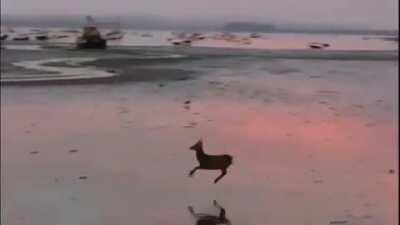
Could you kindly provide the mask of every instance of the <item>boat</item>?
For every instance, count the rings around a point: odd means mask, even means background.
[[[83,28],[83,31],[82,36],[79,36],[76,41],[76,47],[79,49],[105,49],[107,46],[107,40],[102,37],[99,31],[95,25],[94,24],[94,20],[89,16],[87,17],[88,25]]]
[[[11,40],[16,41],[26,41],[30,40],[30,37],[26,35],[20,35],[15,37]]]
[[[331,46],[329,45],[331,44],[326,43],[312,42],[313,43],[309,43],[308,47],[312,49],[323,49]]]
[[[399,41],[399,36],[391,36],[387,37],[383,37],[382,40],[386,41],[390,41],[397,42]]]
[[[108,22],[109,26],[113,27],[110,31],[105,34],[104,37],[107,40],[120,40],[124,38],[125,33],[121,28],[121,23],[119,18],[117,22]]]
[[[190,35],[189,34],[188,39],[189,39],[193,41],[197,41],[206,39],[206,37],[200,33],[194,33]]]
[[[35,37],[35,39],[40,41],[44,41],[49,39],[49,37],[47,33],[42,33],[44,34],[37,34]]]
[[[53,39],[62,39],[67,38],[70,36],[61,34],[55,34],[57,35],[53,35],[48,38]]]
[[[260,34],[256,33],[251,33],[250,36],[250,38],[261,38],[262,36]]]
[[[9,36],[6,34],[1,34],[0,39],[2,40],[0,41],[4,41],[7,40]]]
[[[121,31],[117,30],[113,30],[109,32],[104,35],[104,38],[107,40],[119,40],[123,39],[124,35],[125,34]]]
[[[191,46],[192,42],[191,40],[187,39],[174,39],[176,40],[171,40],[171,43],[176,46]]]
[[[105,49],[107,45],[106,44],[106,39],[102,38],[99,31],[98,31],[96,27],[92,26],[87,26],[85,27],[84,28],[83,35],[77,38],[77,42],[76,42],[78,50],[79,49]]]
[[[309,47],[312,49],[322,49],[323,47],[321,45],[317,44],[309,44]]]

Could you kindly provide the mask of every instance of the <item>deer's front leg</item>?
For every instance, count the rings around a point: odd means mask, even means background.
[[[197,214],[195,212],[192,206],[189,206],[188,209],[190,213],[194,218],[198,219],[200,216]]]
[[[221,171],[222,171],[221,175],[217,177],[214,181],[214,183],[217,183],[221,178],[227,174],[227,173],[226,169],[222,169]]]
[[[189,176],[192,177],[197,169],[201,169],[199,168],[201,167],[197,166],[195,168],[190,171]]]

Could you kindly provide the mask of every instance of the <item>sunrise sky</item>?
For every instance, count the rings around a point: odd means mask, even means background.
[[[218,18],[237,19],[259,21],[266,21],[289,23],[298,23],[348,25],[363,26],[374,28],[392,29],[398,27],[398,0],[304,0],[300,1],[296,0],[206,0],[191,1],[185,0],[115,0],[111,1],[105,0],[1,0],[1,12],[9,14],[93,14],[97,15],[106,14],[134,14],[163,16],[178,19],[191,19]]]

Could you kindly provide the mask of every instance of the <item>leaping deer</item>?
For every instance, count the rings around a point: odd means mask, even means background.
[[[229,155],[225,154],[226,155],[208,155],[204,152],[202,140],[200,139],[197,143],[190,147],[190,150],[192,150],[196,151],[196,157],[199,163],[199,166],[197,166],[193,169],[192,169],[188,175],[192,177],[196,170],[200,169],[213,170],[221,170],[221,175],[217,177],[214,181],[214,183],[217,183],[221,178],[227,174],[227,168],[231,165],[233,161],[233,157]]]

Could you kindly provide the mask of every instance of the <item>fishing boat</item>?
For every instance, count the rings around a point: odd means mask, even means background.
[[[101,37],[100,33],[95,26],[86,26],[83,31],[83,35],[77,38],[77,48],[82,49],[105,49],[106,47],[106,40]]]
[[[95,23],[92,17],[89,16],[87,17],[88,25],[83,28],[83,31],[82,36],[78,37],[76,41],[76,47],[79,49],[105,49],[107,46],[107,40],[102,37],[99,31],[95,25]]]

